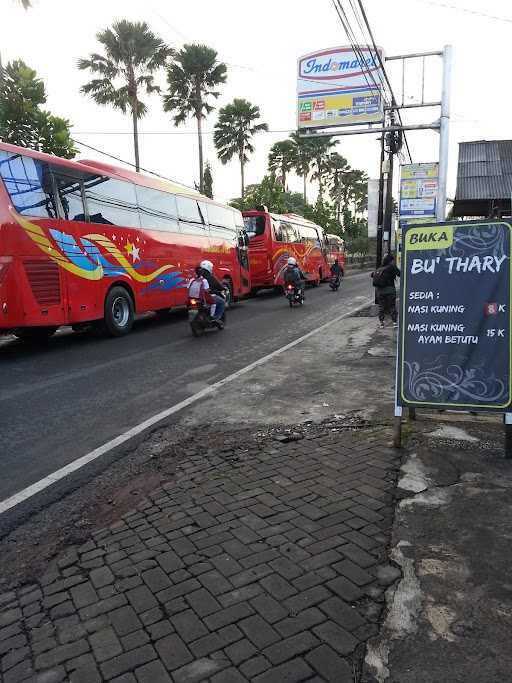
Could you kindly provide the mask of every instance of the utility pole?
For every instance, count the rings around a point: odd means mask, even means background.
[[[378,210],[377,215],[377,230],[376,253],[376,269],[380,267],[382,260],[383,221],[384,211],[384,173],[385,151],[385,135],[383,132],[380,139],[381,141],[381,145],[379,185]]]
[[[388,169],[386,189],[386,203],[383,226],[384,235],[387,235],[387,240],[386,253],[389,254],[391,250],[391,234],[392,224],[393,202],[393,167],[394,155],[395,153],[393,144],[391,144],[388,154]]]
[[[444,221],[446,217],[447,182],[448,168],[449,136],[450,110],[451,79],[452,59],[452,46],[446,45],[443,50],[442,56],[443,60],[443,73],[440,122],[439,157],[439,167],[438,190],[436,213],[437,221]]]

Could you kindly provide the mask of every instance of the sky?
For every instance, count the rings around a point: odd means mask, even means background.
[[[77,69],[77,60],[100,48],[95,35],[118,19],[147,22],[152,30],[176,50],[188,42],[204,43],[216,49],[220,59],[228,65],[228,78],[215,105],[220,108],[236,97],[244,97],[261,108],[261,120],[267,123],[271,132],[259,134],[254,140],[256,150],[246,169],[246,183],[259,182],[266,171],[268,152],[274,142],[286,138],[296,125],[296,73],[298,56],[320,49],[349,44],[330,0],[307,3],[303,0],[260,0],[251,3],[240,0],[173,2],[169,0],[88,0],[32,0],[33,8],[25,12],[15,0],[0,0],[0,51],[3,63],[22,58],[44,80],[47,94],[46,109],[71,121],[73,138],[133,163],[131,118],[109,107],[101,107],[78,91],[89,75]],[[451,43],[454,55],[451,107],[450,152],[448,196],[454,197],[459,141],[512,138],[510,118],[512,91],[504,77],[510,70],[510,32],[512,28],[512,9],[507,0],[445,0],[363,0],[376,42],[389,55],[438,50]],[[140,123],[140,166],[190,186],[198,179],[197,141],[193,119],[176,129],[169,115],[163,112],[160,96],[145,97],[150,112]],[[214,111],[204,123],[205,158],[212,163],[215,197],[224,201],[240,195],[240,172],[236,159],[224,166],[216,158],[212,133],[218,112]],[[338,150],[354,168],[361,168],[372,177],[378,176],[379,145],[374,134],[339,138]],[[438,134],[432,130],[406,134],[414,163],[438,160]],[[440,59],[435,57],[427,60],[427,98],[440,99]],[[420,93],[420,76],[413,66],[406,67],[404,101],[414,102]],[[404,111],[404,123],[433,121],[440,115],[436,109]],[[402,75],[395,61],[386,65],[398,100],[402,99]],[[108,160],[102,154],[80,147],[79,158]],[[289,183],[291,190],[302,191],[302,180],[291,175]],[[318,187],[312,182],[307,191],[313,201]],[[158,74],[157,81],[165,90],[165,74]],[[478,12],[501,17],[492,20]]]

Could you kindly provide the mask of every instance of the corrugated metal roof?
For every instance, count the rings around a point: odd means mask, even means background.
[[[490,200],[506,200],[510,202],[512,191],[512,140],[503,140],[499,141],[476,141],[460,143],[455,204],[457,210],[457,204],[467,206],[468,201],[474,203],[473,209],[477,209],[481,201],[481,210],[487,210]],[[471,215],[480,215],[476,213]]]

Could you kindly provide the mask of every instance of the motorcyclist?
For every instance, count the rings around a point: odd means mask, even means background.
[[[290,256],[287,261],[287,266],[285,270],[283,275],[285,284],[292,283],[296,290],[300,290],[302,294],[304,293],[306,277],[299,267],[295,258]]]
[[[342,277],[344,275],[342,266],[339,263],[338,259],[336,258],[332,265],[331,264],[330,270],[333,282],[338,283],[340,282]]]
[[[212,317],[219,325],[222,325],[222,318],[225,308],[225,300],[224,296],[225,288],[223,284],[213,275],[213,263],[208,260],[204,260],[199,264],[203,275],[207,281],[209,286],[209,292],[214,300],[215,304],[215,310],[210,312]]]
[[[199,265],[195,269],[195,273],[196,277],[189,281],[188,294],[189,298],[197,299],[209,305],[215,305],[212,297],[209,291],[209,285],[207,280],[203,274],[203,270]]]
[[[338,260],[337,257],[332,265],[331,264],[330,271],[332,276],[335,277],[343,277],[343,269],[341,265],[340,265]]]

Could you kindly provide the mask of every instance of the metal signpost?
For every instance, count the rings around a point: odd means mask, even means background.
[[[505,414],[507,456],[512,457],[512,396],[511,377],[512,365],[511,328],[511,263],[512,223],[500,221],[476,221],[402,226],[402,268],[395,413],[395,446],[401,446],[401,421],[403,406],[410,409],[423,408],[497,412]]]
[[[445,46],[443,50],[383,57],[381,48],[372,49],[367,46],[354,45],[350,47],[331,48],[302,56],[298,62],[298,128],[300,135],[305,137],[380,134],[381,138],[389,133],[424,130],[439,131],[439,157],[437,195],[435,199],[435,216],[439,222],[446,217],[446,186],[447,182],[452,51],[451,46]],[[443,72],[441,96],[438,101],[425,100],[426,63],[429,58],[442,58]],[[422,60],[421,101],[405,102],[405,64],[412,60]],[[400,117],[400,111],[414,108],[440,108],[440,117],[429,123],[403,125],[400,118],[397,125],[394,116]],[[384,66],[384,62],[402,61],[402,102],[396,102]],[[389,210],[385,212],[379,211],[379,222],[377,228],[377,257],[382,256],[382,238],[384,225],[389,232]],[[382,206],[384,182],[381,174],[379,206]],[[386,83],[391,93],[391,101],[385,101]],[[383,116],[379,108],[383,105]],[[360,127],[350,127],[351,123]],[[392,179],[388,177],[388,186]]]

